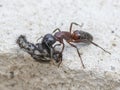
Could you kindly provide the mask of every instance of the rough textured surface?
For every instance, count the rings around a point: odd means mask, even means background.
[[[0,90],[59,90],[100,90],[120,90],[120,56],[119,58],[120,52],[120,22],[120,0],[89,0],[91,1],[85,0],[0,0],[0,59]],[[41,36],[47,33],[51,33],[54,29],[58,27],[62,30],[68,31],[71,22],[76,22],[80,24],[83,23],[84,25],[80,28],[74,25],[74,29],[78,29],[86,31],[90,33],[94,36],[94,41],[101,46],[112,53],[111,56],[100,49],[92,45],[88,45],[82,46],[80,44],[76,44],[79,48],[80,53],[81,52],[82,56],[86,69],[82,69],[80,61],[75,49],[70,47],[66,42],[66,46],[64,51],[63,62],[60,68],[52,65],[39,63],[34,61],[29,55],[25,53],[21,50],[19,48],[16,44],[16,39],[19,35],[23,34],[27,36],[29,41],[36,43],[36,40]]]
[[[0,82],[0,89],[3,90],[25,90],[118,90],[120,84],[119,81],[114,81],[114,78],[111,78],[110,74],[104,73],[104,75],[98,75],[94,72],[93,71],[79,70],[74,70],[68,69],[68,68],[63,66],[59,68],[56,68],[56,66],[52,66],[48,64],[43,64],[36,62],[32,59],[31,58],[27,58],[27,55],[23,56],[23,54],[16,54],[12,59],[10,54],[6,54],[5,56],[1,55],[0,56],[3,59],[0,59],[1,64]]]

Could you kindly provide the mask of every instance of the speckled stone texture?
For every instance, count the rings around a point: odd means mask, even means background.
[[[0,0],[0,90],[120,90],[120,31],[120,0]],[[82,68],[76,49],[72,47],[64,41],[66,46],[63,55],[63,61],[60,67],[48,64],[39,63],[34,60],[26,53],[19,48],[16,44],[16,40],[18,36],[22,34],[26,36],[30,42],[36,43],[38,38],[48,33],[52,33],[53,29],[59,28],[64,31],[69,31],[70,23],[75,22],[80,24],[83,23],[83,27],[74,26],[72,30],[82,30],[88,32],[92,34],[94,38],[94,42],[95,42],[107,50],[111,52],[111,56],[93,45],[87,45],[75,44],[79,49],[84,63],[86,68],[84,69]]]

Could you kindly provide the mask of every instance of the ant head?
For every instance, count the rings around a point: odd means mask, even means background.
[[[52,46],[56,41],[56,40],[52,34],[47,34],[43,37],[42,44],[47,44],[48,46]]]

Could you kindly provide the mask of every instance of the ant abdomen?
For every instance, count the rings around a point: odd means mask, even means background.
[[[82,42],[89,43],[89,41],[93,41],[93,37],[90,33],[79,30],[75,30],[73,33],[73,36],[74,40],[80,40]]]
[[[90,33],[78,30],[77,30],[73,32],[73,38],[75,41],[76,42],[81,42],[89,44],[92,44],[100,48],[106,52],[110,54],[111,54],[111,53],[107,51],[97,44],[93,42],[93,37]]]

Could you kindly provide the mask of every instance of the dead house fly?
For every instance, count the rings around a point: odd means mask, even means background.
[[[72,47],[76,48],[78,54],[80,58],[83,68],[85,68],[85,67],[80,54],[78,49],[77,46],[76,46],[73,44],[71,43],[82,43],[80,42],[85,43],[91,44],[90,43],[100,48],[106,52],[107,53],[111,54],[111,53],[107,51],[97,44],[93,42],[93,37],[90,33],[79,30],[76,30],[72,32],[72,26],[75,25],[82,27],[80,25],[74,22],[73,21],[70,25],[70,29],[69,30],[71,31],[67,32],[69,31],[62,31],[58,28],[53,31],[53,33],[56,33],[53,35],[57,42],[58,40],[63,46],[61,52],[62,54],[65,46],[63,40],[63,39],[67,41],[66,42],[70,44]],[[59,30],[58,31],[58,32],[55,31]]]
[[[29,54],[31,55],[31,57],[37,61],[42,62],[50,62],[51,60],[55,60],[57,62],[61,61],[59,60],[62,59],[62,54],[58,51],[55,50],[52,46],[52,45],[55,41],[55,38],[50,34],[46,34],[43,38],[41,43],[34,44],[29,42],[30,41],[27,41],[26,37],[24,35],[20,35],[18,38],[16,43],[20,46],[19,47]]]

